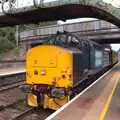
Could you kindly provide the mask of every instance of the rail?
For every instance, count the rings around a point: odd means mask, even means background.
[[[12,119],[15,120],[20,120],[24,118],[25,116],[30,114],[34,112],[35,110],[35,108],[31,108],[23,112],[14,118]]]
[[[24,85],[24,82],[19,82],[21,81],[17,82],[13,84],[5,86],[0,88],[0,92],[6,91],[12,89],[19,87],[19,86]]]
[[[0,63],[18,63],[25,62],[25,60],[0,60]]]

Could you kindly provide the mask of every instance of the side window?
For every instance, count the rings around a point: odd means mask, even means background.
[[[103,63],[103,52],[99,50],[96,50],[95,53],[95,67],[101,67]]]

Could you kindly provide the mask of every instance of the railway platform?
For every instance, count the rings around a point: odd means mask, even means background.
[[[24,67],[21,67],[17,68],[5,68],[7,69],[3,68],[5,69],[0,69],[0,77],[3,76],[5,76],[19,73],[24,73],[25,72],[25,68]]]
[[[46,120],[119,120],[120,118],[120,63],[118,63],[110,70],[103,75],[87,88],[62,107],[47,118]]]

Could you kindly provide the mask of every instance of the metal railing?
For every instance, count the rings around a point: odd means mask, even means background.
[[[20,8],[33,7],[38,8],[48,6],[61,4],[62,2],[62,4],[66,1],[70,2],[71,1],[67,0],[62,1],[64,0],[59,0],[49,1],[49,2],[46,0],[0,0],[1,7],[2,11],[1,12],[5,14],[13,14],[16,10]]]
[[[33,38],[38,38],[42,37],[56,34],[57,31],[62,31],[60,32],[67,31],[71,33],[78,33],[82,35],[85,34],[85,35],[93,33],[96,34],[108,34],[112,32],[115,33],[120,32],[120,28],[119,28],[116,26],[110,23],[100,20],[97,20],[95,21],[80,23],[67,24],[61,25],[53,25],[44,27],[40,27],[35,29],[26,30],[22,31],[19,31],[19,33],[20,41],[27,40],[30,38],[32,39]]]
[[[25,60],[0,60],[0,63],[20,63],[25,62]]]

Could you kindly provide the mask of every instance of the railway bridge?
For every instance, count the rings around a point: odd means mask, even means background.
[[[20,31],[19,32],[19,43],[31,42],[31,44],[34,43],[44,42],[46,40],[43,40],[52,36],[55,36],[57,32],[58,31],[62,32],[66,31],[74,35],[75,35],[81,39],[90,39],[95,40],[100,43],[104,44],[107,43],[107,44],[112,43],[120,43],[120,29],[116,26],[108,22],[101,20],[93,20],[95,21],[91,21],[83,22],[73,23],[58,25],[53,25],[31,29]]]
[[[51,0],[53,1],[47,0],[27,0],[23,1],[19,0],[5,0],[7,1],[1,0],[1,6],[2,10],[0,16],[0,26],[4,26],[21,24],[30,23],[36,23],[40,21],[49,21],[62,19],[63,20],[75,18],[86,17],[90,17],[102,19],[117,25],[118,26],[120,26],[120,4],[119,0]],[[7,6],[7,2],[8,3],[8,7],[4,7]]]
[[[53,25],[44,27],[34,28],[36,29],[31,29],[20,31],[19,32],[19,42],[21,57],[25,56],[23,54],[23,53],[25,54],[28,49],[37,45],[43,44],[46,40],[51,39],[51,40],[55,39],[56,35],[56,32],[59,31],[64,32],[62,31],[67,31],[83,40],[89,39],[90,40],[94,40],[102,44],[119,43],[120,43],[120,29],[116,26],[108,22],[101,20],[95,20],[93,21],[81,22],[68,24],[58,25]]]

